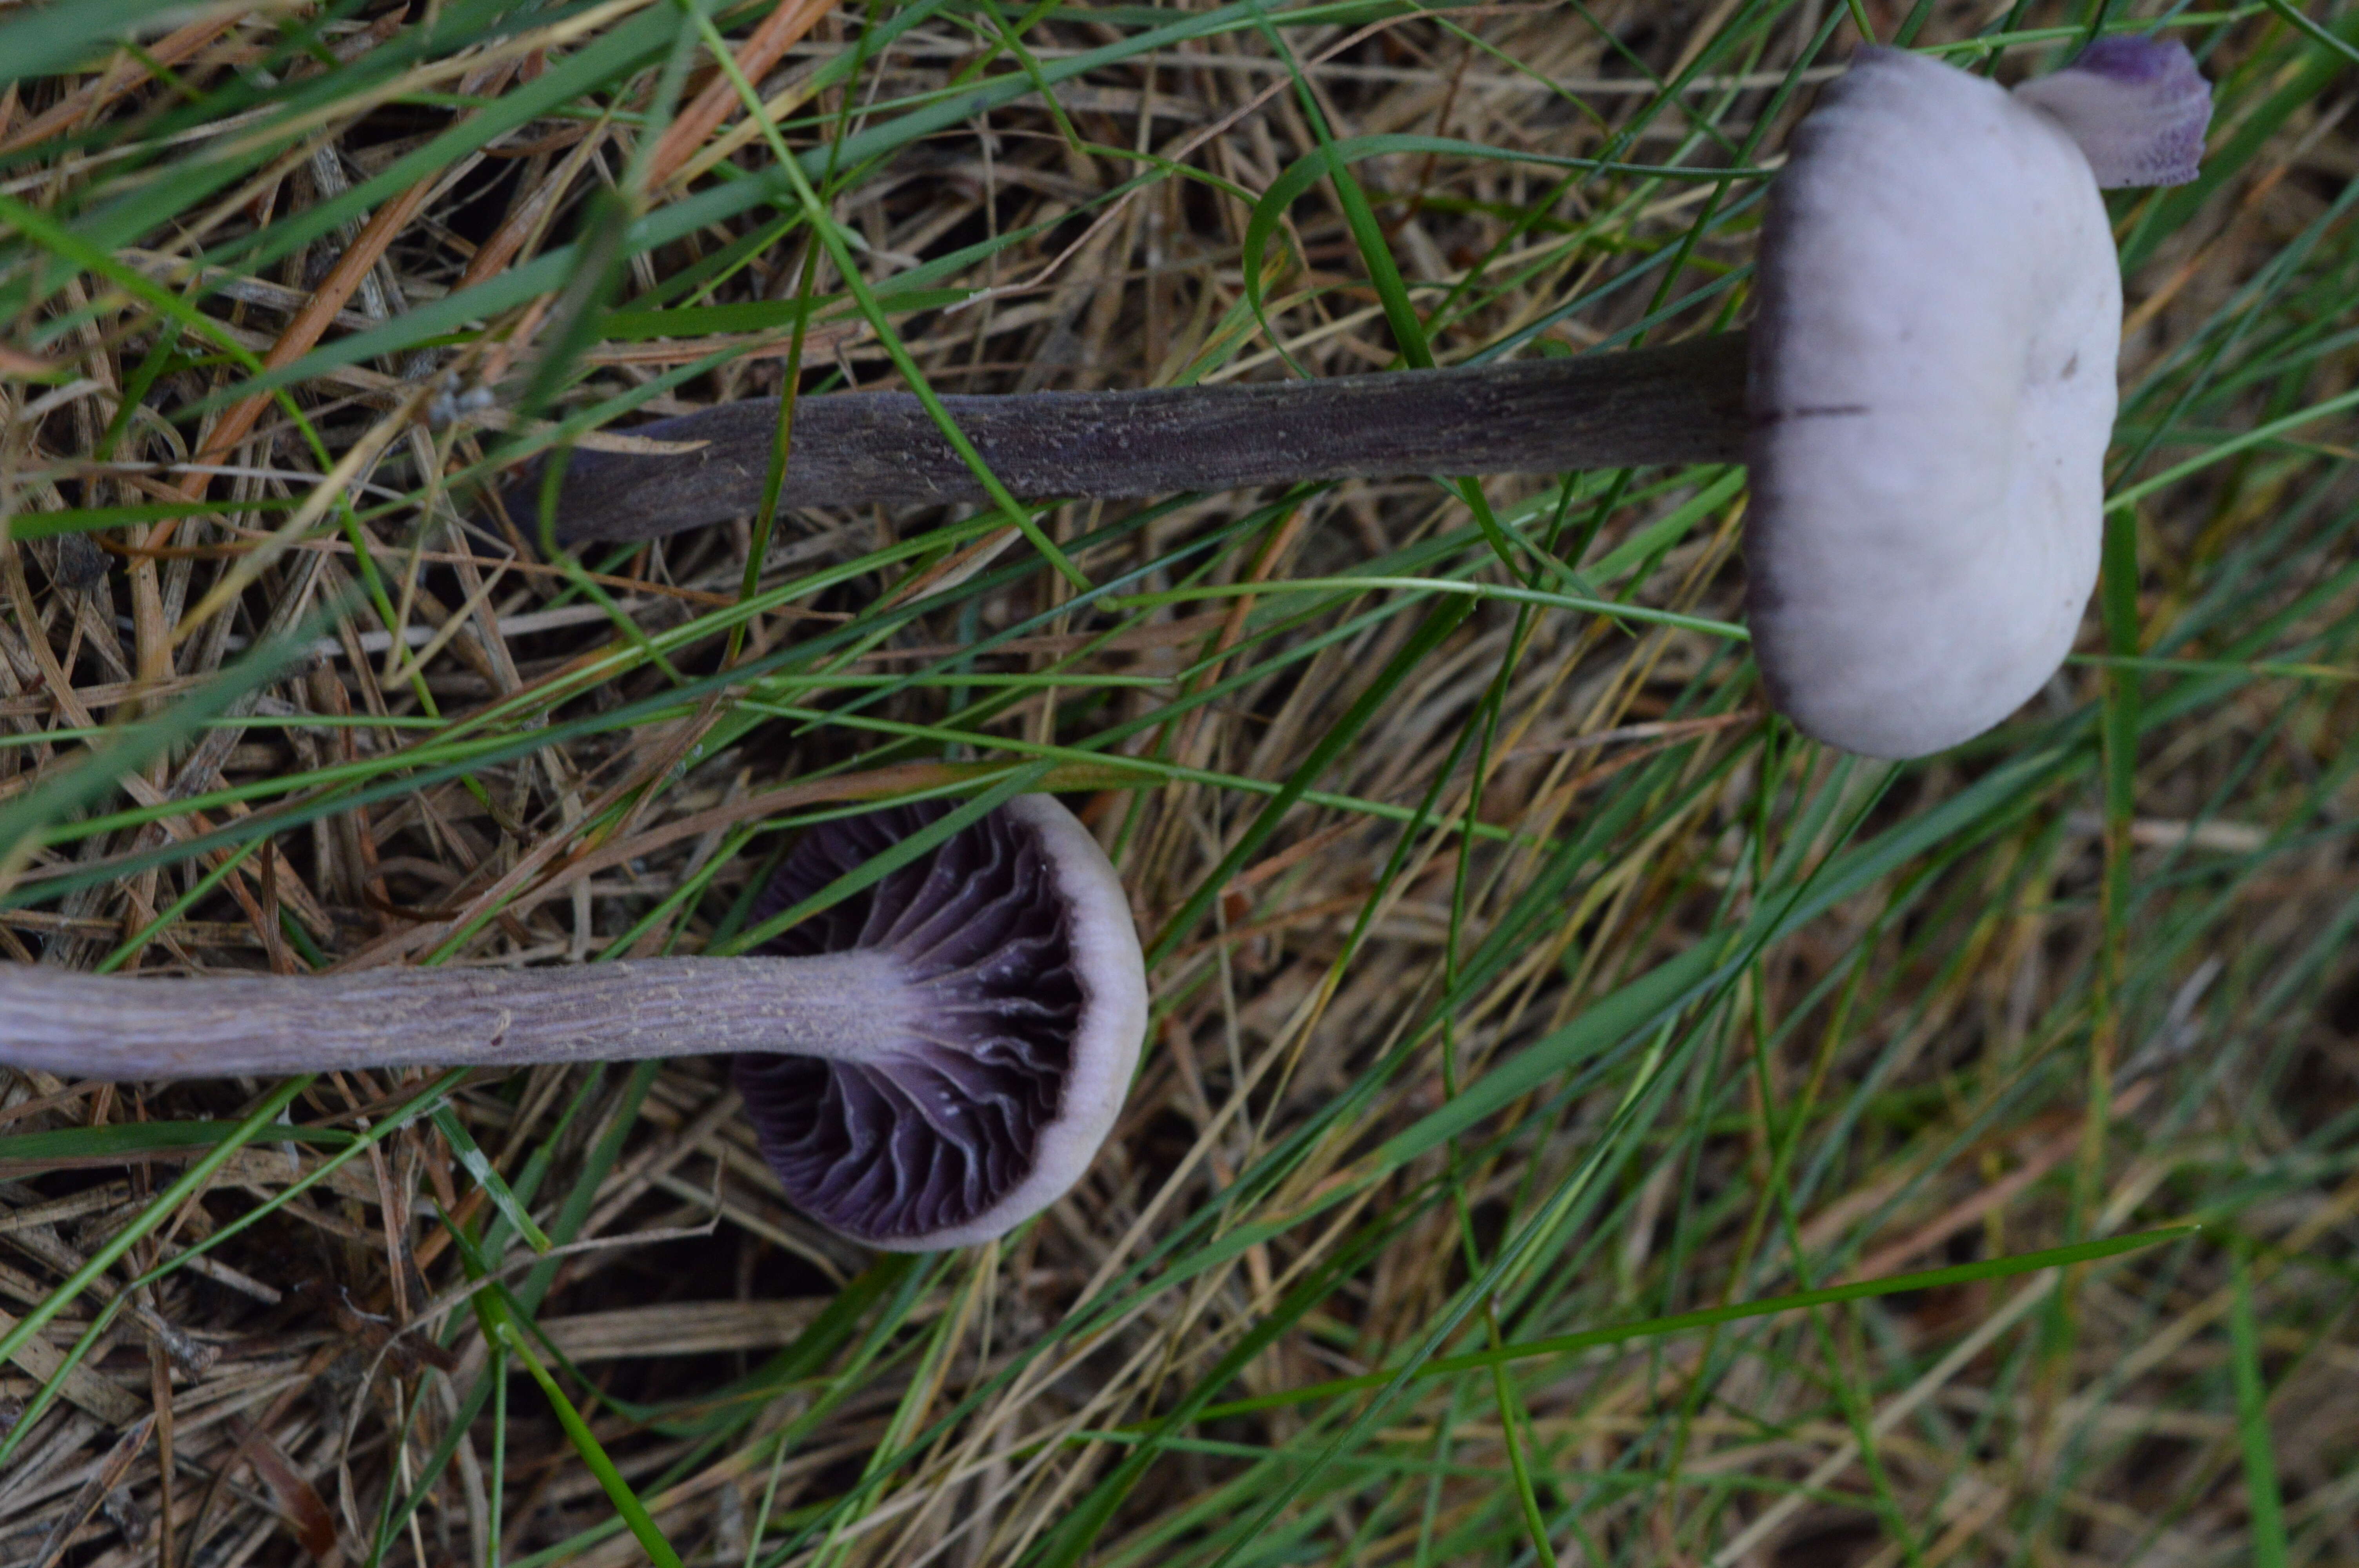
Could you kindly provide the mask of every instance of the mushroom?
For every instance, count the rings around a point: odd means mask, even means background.
[[[2070,67],[2009,92],[1925,57],[1866,47],[1799,128],[1768,203],[1755,329],[1646,351],[1266,384],[940,399],[1011,493],[1033,497],[1114,498],[1302,480],[1745,460],[1755,470],[1748,542],[1751,624],[1772,701],[1817,740],[1872,756],[1919,756],[1979,734],[2038,689],[2067,653],[2094,578],[2120,316],[2118,268],[2098,187],[2192,179],[2209,115],[2209,91],[2182,45],[2122,36],[2097,40]],[[575,451],[554,496],[560,542],[642,539],[745,512],[759,503],[777,427],[775,398],[728,403],[631,429],[684,452]],[[983,502],[986,492],[912,395],[856,392],[799,399],[783,505]],[[506,492],[512,514],[538,516],[538,469]]]
[[[499,1066],[727,1053],[764,1154],[798,1207],[844,1235],[883,1249],[921,1252],[999,1236],[1070,1189],[1113,1127],[1136,1064],[1147,1014],[1143,959],[1122,884],[1089,831],[1049,795],[1011,799],[919,856],[746,956],[630,960],[562,968],[364,970],[311,977],[245,975],[149,979],[0,965],[0,1065],[82,1077],[132,1079],[307,1072],[374,1065]],[[896,806],[810,827],[785,859],[759,904],[765,918],[788,909],[948,813],[931,803]]]
[[[1984,79],[1897,49],[1864,49],[1798,129],[1772,191],[1759,255],[1751,386],[1748,626],[1772,701],[1810,736],[1864,756],[1911,758],[1958,744],[1999,722],[2043,687],[2071,650],[2097,574],[2103,528],[2103,461],[2114,420],[2121,304],[2119,266],[2099,186],[2192,179],[2209,111],[2208,92],[2182,45],[2105,39],[2069,68],[2007,92]]]

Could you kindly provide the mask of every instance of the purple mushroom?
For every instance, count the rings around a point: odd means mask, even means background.
[[[1902,759],[1949,748],[1996,724],[2047,683],[2071,649],[2096,577],[2103,526],[2103,461],[2113,425],[2122,306],[2119,266],[2100,187],[2191,179],[2209,111],[2208,92],[2182,45],[2109,38],[2068,68],[2007,92],[1984,79],[1898,49],[1864,49],[1795,133],[1763,230],[1752,337],[1748,625],[1773,701],[1810,735],[1854,753]]]
[[[308,977],[243,975],[180,979],[97,976],[22,965],[0,965],[0,1064],[77,1077],[139,1079],[306,1072],[376,1065],[496,1066],[729,1053],[762,1149],[793,1202],[833,1229],[881,1249],[916,1251],[954,1247],[1000,1235],[1071,1188],[1113,1127],[1135,1066],[1147,1016],[1143,960],[1126,899],[1112,866],[1087,830],[1049,795],[1013,799],[752,955],[624,961],[556,968],[388,968]],[[763,903],[770,914],[790,907],[948,812],[931,804],[894,807],[813,827],[788,855]]]
[[[1014,494],[1100,499],[1347,476],[1561,471],[1569,468],[1740,460],[1752,465],[1750,622],[1772,701],[1811,737],[1869,756],[1914,757],[1955,744],[1995,724],[2046,683],[2069,650],[2095,575],[2121,317],[2119,269],[2099,188],[2191,180],[2210,114],[2209,91],[2184,46],[2147,37],[2100,38],[2065,69],[2007,90],[1921,55],[1864,48],[1800,126],[1770,196],[1753,329],[1645,351],[1262,384],[944,398],[944,405]],[[675,454],[577,451],[556,494],[557,536],[565,541],[643,538],[748,511],[759,502],[777,430],[775,399],[728,403],[633,430],[690,448]],[[908,394],[864,392],[800,400],[783,498],[787,506],[984,501],[984,488]],[[530,478],[507,491],[511,509],[536,515],[539,487]]]

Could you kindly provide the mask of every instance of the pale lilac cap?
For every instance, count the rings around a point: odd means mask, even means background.
[[[2056,118],[2080,146],[2102,189],[2190,183],[2197,177],[2212,109],[2209,87],[2183,43],[2146,37],[2116,36],[2096,39],[2067,68],[2018,85],[2014,97]]]
[[[1771,701],[1810,736],[1864,756],[1914,758],[1960,743],[1998,723],[2047,684],[2071,648],[2096,577],[2103,527],[2103,463],[2113,423],[2122,308],[2119,266],[2099,180],[2181,178],[2201,149],[2203,121],[2188,107],[2204,91],[2182,47],[2121,38],[2088,50],[2073,67],[2009,92],[1983,78],[1906,51],[1864,48],[1795,132],[1764,221],[1749,365],[1748,622]]]

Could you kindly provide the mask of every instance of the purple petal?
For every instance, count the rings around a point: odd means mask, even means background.
[[[2116,36],[2095,40],[2070,67],[2016,87],[2015,98],[2054,117],[2082,149],[2101,188],[2184,184],[2196,178],[2211,113],[2210,89],[2183,43],[2142,37]]]

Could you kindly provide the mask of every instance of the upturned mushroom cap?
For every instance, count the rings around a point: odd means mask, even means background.
[[[871,1059],[743,1054],[734,1071],[765,1156],[794,1203],[827,1225],[882,1249],[922,1252],[997,1237],[1069,1190],[1095,1155],[1121,1109],[1147,1020],[1143,960],[1126,899],[1114,870],[1086,828],[1050,796],[1034,795],[1014,799],[947,839],[933,851],[786,932],[764,950],[790,957],[866,949],[897,959],[909,999],[898,1044]],[[821,825],[808,831],[782,864],[758,909],[762,919],[791,906],[948,813],[947,805],[920,803]]]
[[[1928,59],[1887,49],[1864,49],[1796,132],[1765,221],[1750,368],[1749,624],[1772,700],[1809,735],[1862,755],[1904,759],[1952,746],[1997,723],[2039,689],[2069,654],[2097,573],[2102,535],[2104,456],[2114,415],[2121,297],[2117,258],[2084,135],[2115,177],[2187,178],[2209,105],[2191,67],[2154,68],[2155,51],[2184,60],[2184,49],[2135,40],[2016,92]],[[2148,124],[2128,124],[2130,108],[2169,101]]]

